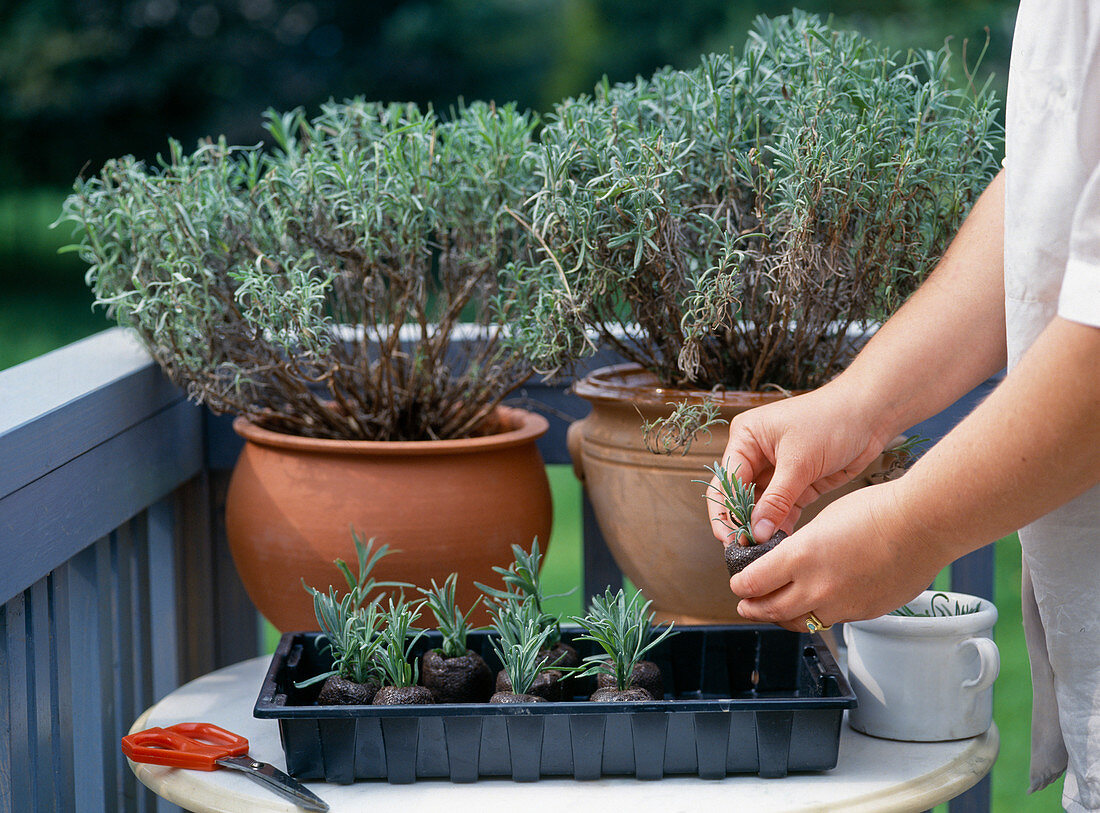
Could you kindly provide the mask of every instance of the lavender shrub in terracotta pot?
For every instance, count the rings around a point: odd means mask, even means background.
[[[234,428],[247,440],[229,488],[225,517],[230,546],[244,586],[263,614],[281,631],[309,628],[313,609],[298,583],[329,584],[335,576],[332,560],[351,553],[347,530],[352,525],[403,551],[381,565],[379,577],[420,584],[458,572],[458,601],[472,603],[492,564],[506,558],[512,544],[550,536],[550,490],[535,441],[548,428],[544,417],[500,405],[531,373],[530,365],[500,334],[521,303],[496,277],[502,263],[529,263],[532,237],[509,216],[536,187],[529,147],[536,119],[511,107],[477,103],[459,108],[447,121],[415,106],[354,101],[328,104],[312,119],[298,111],[267,117],[271,144],[245,148],[207,139],[189,153],[176,142],[155,168],[129,157],[109,161],[95,177],[79,180],[61,219],[72,223],[97,301],[122,325],[132,328],[171,380],[213,411],[237,415]]]
[[[598,84],[593,93],[556,104],[532,149],[541,187],[514,216],[537,241],[536,261],[508,264],[505,274],[525,299],[509,337],[546,374],[561,371],[604,346],[631,363],[594,372],[574,387],[593,406],[590,416],[572,427],[569,446],[605,539],[623,572],[652,599],[659,616],[701,621],[736,620],[735,606],[694,478],[721,454],[725,438],[707,431],[745,409],[818,386],[843,369],[868,334],[897,308],[924,278],[995,171],[1000,139],[995,98],[988,88],[961,88],[951,82],[951,51],[891,53],[853,32],[835,30],[816,16],[797,12],[773,19],[760,18],[740,54],[705,56],[695,70],[665,70],[627,84]]]

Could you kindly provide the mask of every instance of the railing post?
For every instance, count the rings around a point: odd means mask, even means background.
[[[994,546],[989,544],[964,556],[952,563],[950,583],[953,591],[966,593],[980,597],[992,602],[994,598]]]
[[[587,491],[582,489],[583,532],[583,576],[585,596],[601,595],[608,588],[614,592],[622,587],[622,574],[608,548],[598,525]]]

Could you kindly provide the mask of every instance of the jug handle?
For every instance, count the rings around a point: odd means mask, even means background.
[[[961,641],[957,647],[972,646],[977,650],[980,663],[980,669],[977,677],[962,683],[962,688],[971,688],[979,691],[987,688],[992,685],[999,673],[1000,667],[999,651],[996,645],[991,639],[983,637],[974,637]]]

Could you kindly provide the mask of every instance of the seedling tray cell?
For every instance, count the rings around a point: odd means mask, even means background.
[[[470,783],[482,777],[510,777],[516,781],[534,781],[544,776],[570,776],[581,780],[620,775],[652,780],[679,773],[717,779],[733,773],[755,773],[763,777],[781,777],[792,771],[822,771],[836,766],[843,710],[857,705],[854,694],[821,637],[772,627],[742,625],[686,627],[649,653],[664,676],[665,699],[649,702],[589,702],[586,698],[595,688],[593,679],[573,681],[570,699],[563,702],[507,705],[455,704],[428,706],[315,706],[320,684],[300,690],[293,685],[332,667],[318,633],[283,634],[254,708],[255,717],[278,720],[289,773],[298,778],[344,783],[371,779],[403,784],[430,777]],[[487,633],[473,633],[468,645],[499,670]],[[417,654],[439,645],[439,635],[430,632],[418,643]],[[593,653],[590,642],[573,641],[574,631],[563,632],[583,656]]]

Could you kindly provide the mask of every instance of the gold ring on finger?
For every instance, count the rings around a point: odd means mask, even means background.
[[[825,624],[812,612],[810,612],[805,621],[806,626],[811,633],[813,633],[831,629],[832,624]]]

